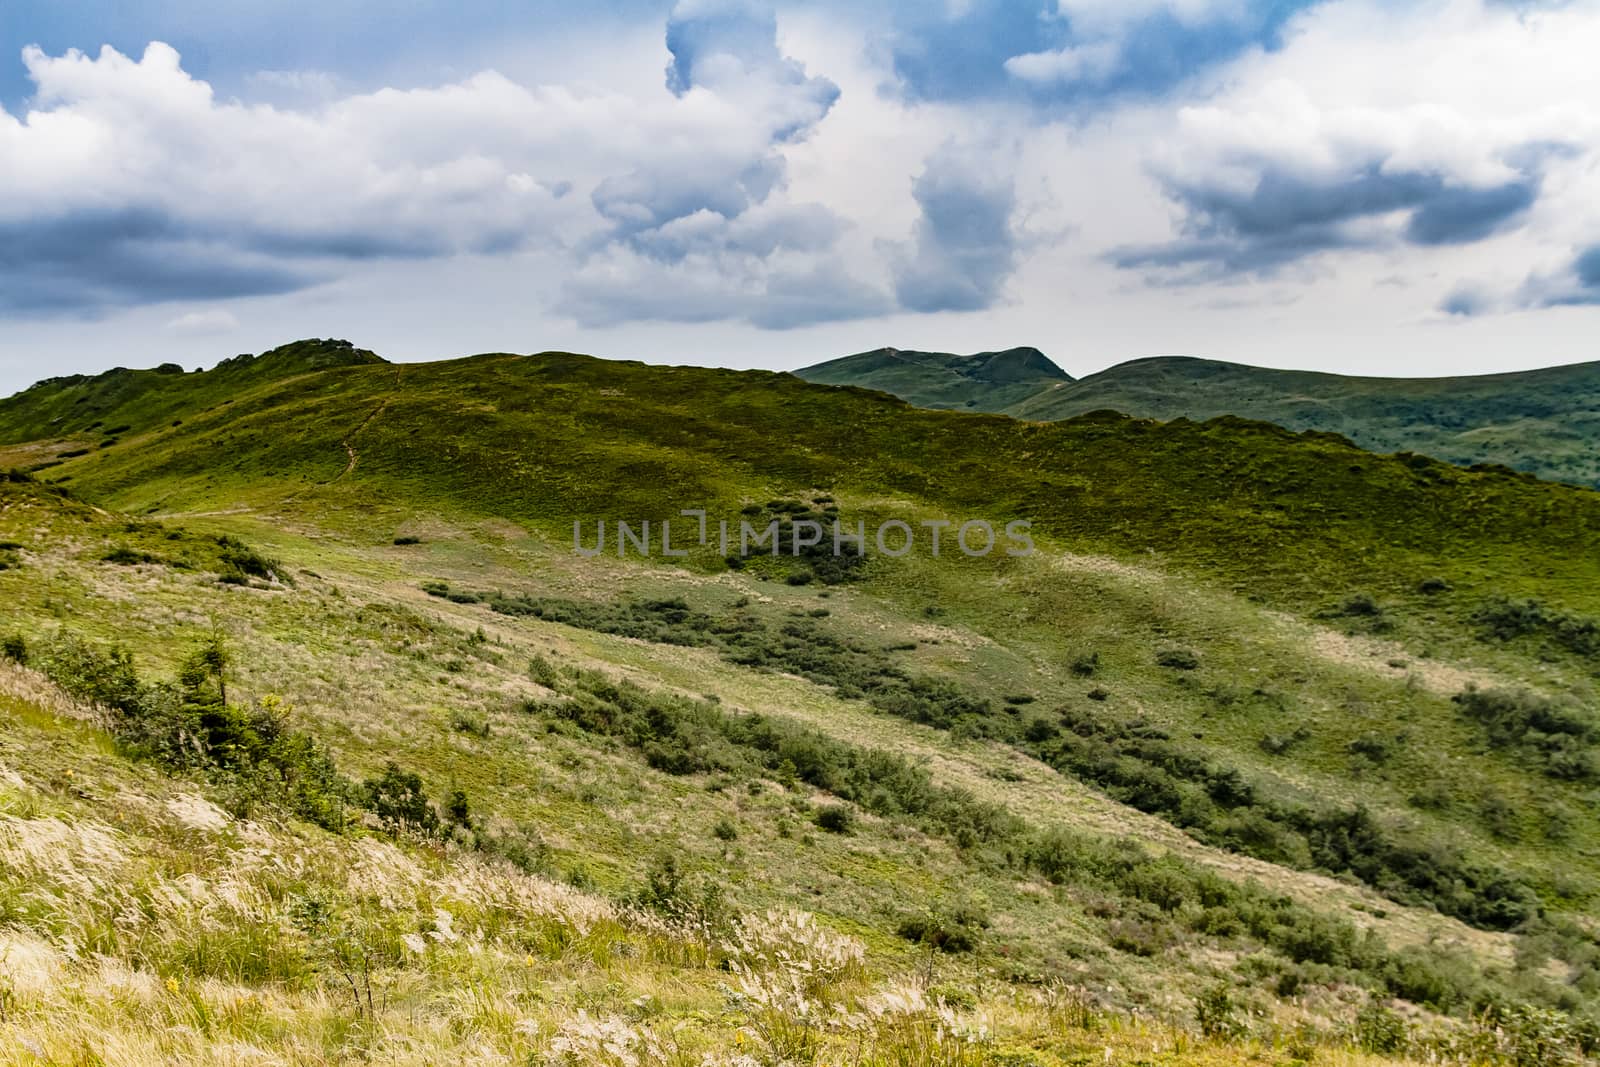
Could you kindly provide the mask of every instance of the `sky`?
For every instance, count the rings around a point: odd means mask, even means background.
[[[1600,0],[892,0],[888,3],[606,0],[577,5],[525,0],[80,0],[8,0],[0,5],[0,394],[52,376],[174,361],[193,367],[304,337],[344,337],[396,361],[556,349],[656,362],[787,369],[881,346],[967,352],[1034,344],[1075,376],[1154,354],[1392,376],[1483,373],[1595,359],[1600,312]]]

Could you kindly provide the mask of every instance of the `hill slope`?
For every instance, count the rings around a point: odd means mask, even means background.
[[[1381,452],[1416,451],[1460,465],[1494,462],[1550,479],[1591,486],[1600,485],[1600,362],[1494,375],[1416,379],[1359,377],[1274,369],[1183,357],[1160,357],[1130,361],[1078,380],[1043,382],[1024,396],[1012,384],[1002,389],[976,379],[940,378],[941,390],[897,365],[853,357],[796,372],[809,380],[883,390],[922,406],[999,412],[1030,420],[1057,420],[1107,408],[1143,418],[1203,420],[1228,415],[1270,422],[1292,429],[1340,433],[1365,449]],[[935,368],[956,357],[927,356],[924,365]]]
[[[920,407],[971,410],[987,412],[1001,411],[1055,385],[1073,381],[1037,349],[1026,347],[963,356],[884,348],[808,367],[795,372],[800,378],[821,384],[858,386],[890,392]]]
[[[1425,1060],[1512,1059],[1597,1009],[1600,866],[1594,680],[1600,665],[1600,496],[1502,471],[1467,471],[1236,419],[1162,424],[1107,414],[1047,424],[916,409],[885,395],[811,385],[786,375],[654,367],[547,352],[396,366],[361,361],[214,390],[135,397],[104,414],[129,424],[118,443],[69,457],[54,436],[0,447],[0,466],[55,455],[0,482],[0,650],[30,666],[1,670],[0,933],[36,960],[0,1041],[104,1050],[115,1040],[194,1063],[251,1039],[290,1061],[610,1062],[556,1046],[597,1022],[684,1043],[649,1062],[688,1062],[744,1041],[760,1061],[1002,1063],[1240,1062],[1295,1045],[1297,1060],[1361,1043]],[[766,985],[735,997],[740,921],[795,907],[861,944],[860,961],[805,994],[866,1021],[907,981],[947,1000],[884,1031],[818,1024]],[[1035,556],[876,552],[849,566],[813,553],[725,558],[715,523],[833,521],[1034,520]],[[670,520],[685,557],[607,551],[575,554],[573,522]],[[339,958],[373,968],[376,1006],[350,1005]],[[83,839],[69,866],[26,860],[28,843]],[[176,802],[204,827],[116,817]],[[955,1050],[904,1050],[925,1022],[924,1042],[989,1028]],[[1200,1044],[1126,1014],[1133,1009],[1216,1037]],[[714,536],[701,546],[680,508],[705,506]],[[159,1011],[212,1020],[188,1030],[147,1025]],[[80,750],[98,752],[89,782],[65,775]],[[7,409],[31,425],[43,394]],[[322,919],[344,933],[317,957]],[[117,999],[139,973],[140,1007]]]
[[[146,428],[181,412],[192,412],[211,405],[230,402],[239,392],[264,383],[331,368],[385,363],[380,357],[347,341],[310,339],[284,345],[258,355],[242,354],[222,361],[210,370],[186,373],[180,365],[168,363],[154,369],[134,370],[119,367],[96,375],[76,375],[43,380],[27,390],[0,401],[0,444],[43,439],[69,439],[88,444],[123,433],[134,426]]]

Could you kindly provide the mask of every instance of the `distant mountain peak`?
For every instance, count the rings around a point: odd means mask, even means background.
[[[1071,377],[1038,349],[1030,346],[1022,346],[993,352],[985,352],[957,358],[961,362],[970,363],[974,368],[971,376],[979,380],[1000,383],[1044,378],[1062,381],[1073,381]]]

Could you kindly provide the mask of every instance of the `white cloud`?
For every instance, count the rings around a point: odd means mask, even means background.
[[[22,116],[0,115],[0,273],[17,276],[0,300],[13,311],[73,310],[174,299],[201,299],[289,291],[320,283],[364,260],[559,248],[581,257],[587,248],[709,209],[731,220],[782,189],[784,164],[773,145],[797,138],[826,114],[834,91],[777,54],[770,35],[745,69],[730,69],[744,40],[720,41],[713,26],[699,37],[688,84],[643,98],[555,86],[524,86],[490,70],[436,89],[381,89],[301,109],[225,101],[183,70],[177,51],[158,41],[137,61],[106,47],[96,57],[25,50],[24,61],[38,88],[33,110]]]
[[[188,312],[169,320],[166,324],[166,329],[180,335],[194,337],[219,335],[233,332],[239,329],[240,323],[234,315],[225,309],[218,308]]]
[[[1600,234],[1600,116],[1594,111],[1594,55],[1600,55],[1600,19],[1592,2],[1531,11],[1488,0],[1432,0],[1403,7],[1371,0],[1344,0],[1302,15],[1281,52],[1252,54],[1216,75],[1205,100],[1178,109],[1170,132],[1148,156],[1150,170],[1177,210],[1178,233],[1173,240],[1121,250],[1119,261],[1143,268],[1188,271],[1189,280],[1270,270],[1308,256],[1347,257],[1355,252],[1498,241],[1503,253],[1565,263],[1583,234]],[[1479,295],[1468,301],[1460,291],[1449,297],[1453,310],[1491,305]],[[1418,250],[1412,270],[1434,258]],[[1440,283],[1454,292],[1458,277]]]
[[[1058,82],[1095,81],[1109,76],[1121,61],[1122,49],[1117,43],[1103,41],[1046,52],[1030,53],[1012,57],[1005,62],[1006,69],[1013,76],[1025,81],[1038,84]]]

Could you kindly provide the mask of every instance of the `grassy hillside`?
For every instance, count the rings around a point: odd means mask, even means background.
[[[808,367],[796,372],[799,377],[818,384],[859,386],[892,393],[920,407],[991,412],[1002,411],[1056,385],[1073,381],[1037,349],[1025,347],[963,356],[884,348]]]
[[[1417,451],[1458,464],[1497,463],[1552,479],[1600,487],[1600,362],[1494,375],[1429,379],[1368,378],[1251,367],[1198,359],[1165,358],[1133,361],[1059,388],[1043,391],[1006,409],[1010,413],[1028,419],[1059,419],[1106,407],[1145,417],[1207,419],[1228,413],[1273,422],[1291,429],[1336,432],[1375,452]]]
[[[187,373],[177,364],[167,363],[153,369],[133,370],[119,367],[96,375],[76,375],[43,380],[31,388],[0,401],[0,443],[10,444],[47,439],[66,439],[86,448],[106,447],[135,425],[145,429],[172,417],[229,402],[236,394],[261,384],[333,367],[379,364],[385,362],[373,353],[339,340],[306,340],[285,345],[258,355],[243,354],[220,362],[210,370]]]
[[[549,353],[400,366],[358,362],[230,381],[186,374],[183,395],[147,392],[102,413],[129,425],[116,444],[71,457],[76,436],[9,433],[0,466],[37,465],[0,481],[0,716],[0,933],[9,967],[0,1037],[9,1058],[230,1062],[245,1045],[287,1062],[1000,1063],[1340,1061],[1558,1062],[1590,1046],[1600,980],[1595,671],[1600,662],[1594,494],[1501,471],[1472,472],[1240,420],[1158,423],[1105,416],[1046,424],[915,409],[884,395],[810,385],[785,375],[653,367]],[[714,543],[677,560],[572,553],[572,520],[662,520],[695,505],[736,521],[1031,518],[1039,553],[1029,558],[873,554],[847,567],[814,555],[727,561]],[[33,425],[54,394],[43,388],[0,426]]]
[[[887,363],[868,354],[798,371],[807,380],[884,390],[921,406],[999,412],[1030,420],[1060,420],[1099,410],[1114,410],[1142,418],[1205,420],[1228,415],[1270,422],[1295,430],[1339,433],[1372,452],[1420,452],[1458,465],[1499,464],[1546,478],[1594,487],[1600,480],[1600,362],[1484,376],[1412,379],[1359,377],[1273,369],[1182,357],[1138,359],[1080,379],[1042,382],[1023,395],[1021,383],[999,388],[975,377],[958,380],[942,372],[944,362],[963,358],[922,354],[914,367]]]

